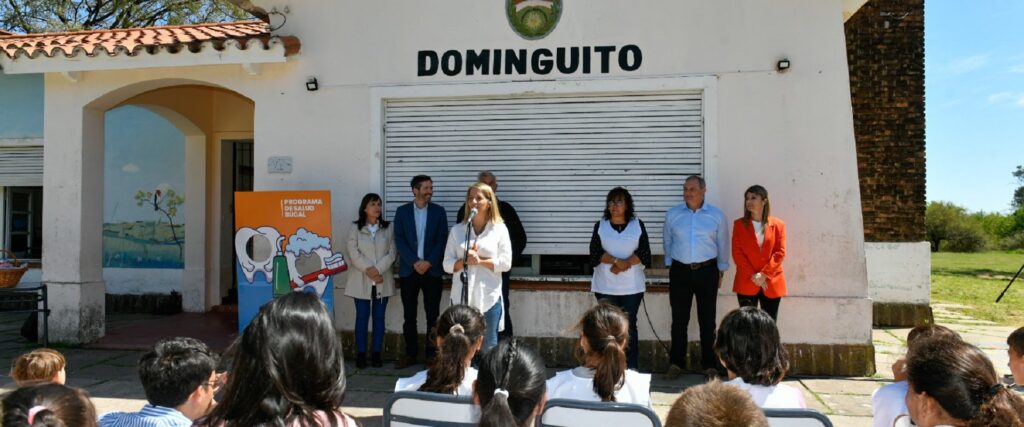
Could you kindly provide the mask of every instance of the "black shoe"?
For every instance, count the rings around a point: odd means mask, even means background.
[[[371,365],[372,367],[379,368],[383,366],[382,360],[380,352],[373,352],[372,354],[371,361]]]
[[[356,357],[356,361],[355,363],[357,368],[361,369],[367,367],[366,354],[365,352],[359,352]]]

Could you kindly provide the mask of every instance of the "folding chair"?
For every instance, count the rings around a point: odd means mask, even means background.
[[[640,405],[624,403],[583,401],[564,399],[552,399],[547,401],[539,423],[540,427],[572,427],[579,426],[598,427],[602,426],[661,427],[660,419],[651,409]]]
[[[766,409],[763,410],[771,427],[832,427],[833,425],[827,416],[813,409]]]
[[[416,427],[420,426],[441,427],[473,427],[477,426],[480,416],[479,406],[473,405],[471,397],[415,391],[402,391],[391,394],[385,404],[383,411],[383,427]]]

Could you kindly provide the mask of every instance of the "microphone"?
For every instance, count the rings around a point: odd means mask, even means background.
[[[478,213],[478,209],[474,207],[470,211],[466,219],[467,224],[468,223],[472,221],[477,213]]]

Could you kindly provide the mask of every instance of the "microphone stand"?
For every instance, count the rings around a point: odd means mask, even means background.
[[[468,276],[468,253],[471,249],[470,240],[470,232],[472,225],[472,221],[473,217],[472,216],[466,220],[466,230],[465,235],[466,249],[464,253],[463,266],[460,276],[463,285],[461,291],[461,304],[468,305],[468,289],[469,285]]]
[[[1024,265],[1022,265],[1020,269],[1018,271],[1013,277],[1008,284],[997,298],[995,302],[999,303],[1007,291],[1014,282],[1021,274],[1022,271],[1024,271]]]

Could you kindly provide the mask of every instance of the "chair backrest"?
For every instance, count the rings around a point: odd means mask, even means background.
[[[763,409],[765,414],[771,427],[832,427],[833,425],[827,416],[813,409]]]
[[[539,423],[540,427],[607,426],[654,427],[661,427],[660,419],[651,409],[644,406],[629,403],[584,401],[564,399],[552,399],[547,401]]]
[[[476,427],[480,417],[479,407],[473,404],[470,397],[415,391],[401,391],[391,395],[385,403],[383,413],[383,427],[411,427],[415,426],[448,427]]]

